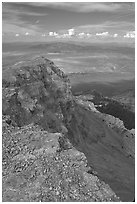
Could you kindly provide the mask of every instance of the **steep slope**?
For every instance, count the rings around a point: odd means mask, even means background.
[[[72,143],[76,147],[81,151],[85,153],[89,165],[93,165],[95,170],[100,178],[110,185],[116,194],[119,195],[122,201],[132,201],[134,198],[134,159],[127,157],[127,155],[123,148],[123,140],[120,134],[117,133],[106,125],[96,114],[81,107],[77,106],[75,110],[76,112],[73,114],[70,126],[68,128],[68,132],[69,138]]]
[[[101,119],[102,121],[102,123],[104,123],[109,127],[114,130],[114,132],[118,133],[121,139],[121,146],[123,150],[123,152],[128,156],[126,157],[131,157],[135,158],[135,129],[129,130],[125,128],[123,121],[118,118],[115,118],[114,116],[106,114],[100,112],[96,109],[96,105],[92,102],[91,102],[95,96],[91,95],[80,96],[82,95],[76,97],[76,99],[77,103],[79,104],[87,110],[91,110],[90,111],[95,113],[97,117]],[[97,105],[97,107],[99,106],[101,105]]]
[[[4,151],[3,155],[6,162],[6,169],[4,169],[4,175],[3,179],[4,185],[4,200],[8,201],[13,198],[7,198],[8,194],[6,181],[11,177],[18,176],[18,170],[11,172],[15,165],[21,174],[25,175],[28,164],[24,163],[24,158],[26,162],[26,156],[36,157],[38,160],[34,166],[42,177],[37,178],[40,182],[35,181],[31,186],[36,183],[34,188],[30,194],[37,192],[37,187],[41,186],[41,181],[43,177],[42,173],[37,168],[41,161],[37,154],[42,156],[45,149],[55,156],[54,153],[58,155],[58,145],[57,132],[69,138],[73,145],[75,145],[75,152],[71,144],[69,147],[65,152],[61,150],[58,156],[62,162],[58,164],[61,165],[61,170],[54,164],[53,159],[47,161],[47,167],[49,162],[52,162],[54,167],[49,167],[51,175],[51,183],[55,182],[55,178],[56,176],[60,178],[59,173],[65,171],[63,166],[65,165],[66,161],[73,159],[77,161],[76,155],[82,153],[78,153],[77,149],[85,153],[90,167],[97,172],[97,176],[102,180],[109,184],[117,195],[124,201],[132,201],[134,198],[134,160],[131,158],[127,158],[122,148],[120,135],[104,124],[100,118],[92,112],[84,109],[82,106],[77,103],[71,93],[69,81],[66,75],[55,66],[53,62],[43,57],[39,57],[23,63],[17,64],[9,69],[3,79],[3,115],[8,115],[11,117],[5,122],[10,125],[15,126],[13,132],[9,130],[10,131],[4,133]],[[96,191],[96,181],[89,181],[98,177],[93,176],[94,171],[83,170],[79,176],[87,182],[80,185],[87,185],[85,192],[91,189],[91,194],[86,193],[83,195],[80,189],[77,185],[77,181],[74,182],[74,195],[78,195],[78,198],[71,196],[65,197],[63,201],[84,201],[85,198],[88,201],[114,201],[118,199],[112,191],[105,186],[103,192],[99,190]],[[18,183],[11,193],[15,198],[17,194],[24,195],[23,192],[29,189],[29,184],[25,184],[24,190],[20,192],[12,192],[18,188]],[[56,192],[53,192],[53,198],[49,192],[48,190],[49,200],[46,197],[43,201],[57,201],[61,201],[62,198],[58,198],[54,197]],[[24,144],[23,150],[19,148],[15,149],[15,153],[11,159],[12,152],[16,143],[17,143],[20,148],[20,145]],[[91,178],[87,173],[85,178],[81,177],[85,171],[91,173]],[[27,201],[31,200],[31,195],[26,196],[23,201]],[[64,193],[69,191],[70,186],[67,184]],[[47,146],[51,136],[53,142]],[[9,145],[7,145],[13,134],[13,139]],[[45,190],[40,189],[41,196]],[[82,160],[82,156],[78,161],[78,165]],[[16,140],[16,135],[22,140]],[[74,169],[73,176],[77,177]],[[34,198],[34,201],[40,200],[39,198]],[[70,166],[70,162],[66,168],[67,170]],[[37,130],[37,126],[43,131]],[[18,197],[20,201],[24,198]],[[31,124],[31,130],[29,130],[29,126]],[[20,155],[16,157],[16,152]],[[42,163],[41,168],[45,168]],[[30,167],[29,171],[30,171],[34,168]],[[66,181],[66,176],[62,178]],[[45,156],[48,160],[48,155],[47,154]],[[63,157],[67,159],[64,162]],[[90,188],[92,184],[94,188]],[[106,190],[106,194],[102,193]],[[73,149],[72,152],[68,149]],[[66,158],[65,154],[69,155]],[[74,164],[73,167],[78,166]],[[58,186],[58,179],[56,184]],[[78,168],[80,172],[80,166]],[[28,139],[26,143],[26,138]],[[28,150],[30,155],[28,155]],[[15,163],[13,162],[15,158]]]

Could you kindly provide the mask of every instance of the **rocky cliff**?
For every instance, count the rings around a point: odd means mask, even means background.
[[[119,199],[109,186],[99,179],[94,173],[94,168],[89,167],[85,155],[81,152],[74,148],[67,138],[68,126],[72,118],[72,112],[74,112],[74,101],[70,89],[70,85],[67,76],[50,61],[43,57],[39,57],[29,61],[17,64],[9,69],[3,79],[3,163],[3,201],[8,202],[23,202],[40,201],[44,202],[53,201],[119,201]]]
[[[96,108],[96,104],[95,106],[93,102],[91,102],[94,96],[90,95],[86,96],[86,95],[84,96],[79,96],[75,97],[78,104],[82,105],[82,107],[95,113],[100,119],[101,117],[103,124],[105,121],[105,124],[116,132],[118,133],[122,140],[122,144],[121,142],[122,147],[125,152],[127,156],[135,158],[135,129],[128,130],[124,125],[123,121],[118,118],[115,117],[111,115],[99,112]]]
[[[69,85],[68,80],[64,73],[50,61],[42,57],[38,57],[29,61],[18,64],[10,68],[7,72],[7,79],[6,76],[3,80],[3,114],[7,114],[10,115],[12,121],[14,121],[19,126],[27,125],[33,122],[36,124],[39,124],[46,129],[53,132],[61,131],[63,127],[62,126],[62,122],[64,118],[62,110],[66,110],[68,107],[72,107],[73,101]]]

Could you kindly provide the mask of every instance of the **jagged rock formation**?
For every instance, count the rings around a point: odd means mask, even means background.
[[[122,147],[127,155],[128,156],[135,157],[135,129],[129,130],[125,128],[123,121],[118,118],[114,117],[114,116],[102,113],[97,110],[95,106],[91,101],[93,98],[92,94],[91,96],[87,95],[89,96],[77,96],[76,99],[77,103],[81,105],[86,109],[91,111],[95,113],[96,113],[97,116],[103,120],[103,122],[104,122],[115,131],[120,134],[120,136],[122,139]]]
[[[75,113],[72,118],[70,125],[68,128],[68,134],[71,141],[74,145],[76,145],[79,150],[84,152],[88,160],[89,165],[92,164],[100,177],[102,179],[111,186],[111,187],[120,197],[124,201],[132,201],[134,198],[134,154],[134,139],[130,138],[125,140],[124,135],[126,132],[116,131],[116,129],[119,130],[116,125],[112,125],[110,121],[105,120],[104,114],[97,111],[94,105],[91,101],[92,101],[92,96],[86,100],[86,97],[81,96],[76,98],[77,105],[75,108]],[[123,124],[121,120],[119,124]],[[127,142],[131,139],[130,143]],[[118,119],[115,120],[118,121]]]
[[[19,126],[27,125],[34,121],[35,124],[39,124],[49,131],[61,131],[62,127],[63,116],[62,109],[65,111],[68,107],[68,106],[73,108],[73,102],[67,77],[64,73],[49,60],[39,57],[30,61],[24,62],[11,67],[8,74],[8,78],[3,80],[4,87],[3,92],[3,114],[8,114],[15,123]]]
[[[132,156],[134,159],[135,155],[135,129],[130,130],[126,129],[123,123],[124,122],[117,118],[116,118],[113,116],[106,114],[104,114],[100,113],[99,116],[100,117],[105,121],[105,123],[117,132],[119,133],[122,138],[123,144],[122,143],[122,148],[124,149],[127,155],[128,156]]]
[[[75,113],[75,109],[76,103],[73,99],[70,89],[69,81],[62,71],[61,71],[50,61],[43,57],[39,57],[30,61],[17,64],[9,69],[7,75],[3,80],[3,165],[3,201],[10,202],[14,202],[21,201],[25,202],[34,201],[41,201],[45,202],[52,201],[119,201],[119,199],[109,186],[99,179],[96,174],[97,174],[92,166],[88,167],[86,158],[84,154],[73,147],[67,138],[71,126],[71,122]]]

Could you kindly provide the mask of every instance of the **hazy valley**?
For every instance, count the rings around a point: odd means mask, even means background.
[[[58,67],[65,73],[69,75],[70,81],[72,86],[72,90],[74,89],[75,92],[83,91],[83,93],[88,93],[92,90],[95,89],[105,95],[111,96],[114,95],[121,94],[126,91],[130,90],[134,90],[134,86],[135,70],[134,71],[135,63],[134,49],[133,45],[122,45],[110,43],[103,44],[103,43],[90,44],[74,42],[67,43],[63,42],[40,43],[22,43],[16,42],[14,43],[3,43],[3,61],[2,59],[3,67],[3,78],[7,77],[6,76],[7,68],[10,69],[9,67],[36,56],[41,55],[45,56],[49,59],[53,60]]]

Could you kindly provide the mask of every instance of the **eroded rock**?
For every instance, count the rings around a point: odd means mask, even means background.
[[[7,79],[9,86],[3,87],[3,114],[10,115],[11,119],[19,126],[27,125],[33,122],[40,125],[49,131],[61,131],[61,125],[63,121],[63,117],[62,108],[65,113],[66,107],[71,106],[73,102],[72,98],[72,94],[71,94],[69,81],[67,77],[59,68],[55,66],[53,62],[43,57],[39,57],[31,60],[32,61],[23,62],[20,64],[14,65],[9,71],[9,78]]]
[[[70,146],[69,141],[65,140],[65,149],[60,142],[60,138],[65,137],[60,133],[50,133],[33,124],[16,129],[6,123],[5,119],[3,122],[3,127],[7,127],[3,129],[3,202],[39,202],[39,201],[43,202],[56,201],[60,202],[65,201],[65,202],[72,201],[70,202],[78,201],[76,202],[83,201],[119,201],[119,199],[111,189],[108,185],[101,181],[89,171],[90,167],[88,167],[86,158],[84,154],[76,150],[74,147]]]

